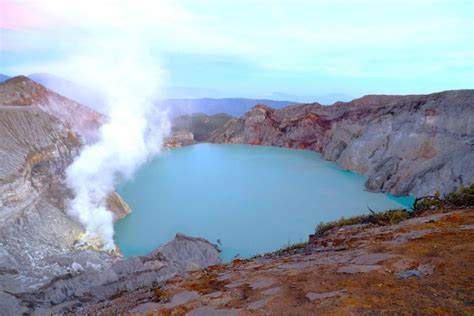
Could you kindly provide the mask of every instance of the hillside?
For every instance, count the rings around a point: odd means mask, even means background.
[[[76,312],[91,314],[120,314],[124,313],[154,315],[359,315],[385,314],[470,315],[474,313],[474,291],[472,261],[474,257],[474,208],[445,211],[440,210],[422,214],[389,226],[357,225],[337,227],[316,238],[311,238],[307,244],[297,245],[286,250],[248,260],[235,260],[229,264],[212,266],[204,270],[176,277],[159,285],[122,293],[112,300],[77,309]]]

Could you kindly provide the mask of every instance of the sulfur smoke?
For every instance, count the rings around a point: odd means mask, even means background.
[[[159,153],[164,136],[168,133],[170,124],[165,110],[159,108],[152,100],[157,98],[162,74],[158,65],[150,59],[144,58],[142,54],[121,53],[119,58],[114,58],[110,55],[106,58],[83,58],[69,62],[75,70],[79,70],[81,79],[86,78],[104,93],[106,101],[103,111],[107,118],[98,132],[98,140],[94,143],[86,145],[79,155],[66,170],[66,185],[74,191],[76,197],[70,202],[69,213],[80,221],[86,228],[86,240],[99,238],[102,242],[104,249],[113,249],[114,243],[113,214],[106,206],[107,197],[115,188],[119,181],[131,178],[137,169],[148,160]],[[87,69],[87,73],[79,69]]]

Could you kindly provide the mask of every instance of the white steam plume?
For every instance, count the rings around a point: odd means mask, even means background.
[[[68,71],[72,71],[74,77],[92,83],[106,95],[107,101],[105,112],[108,118],[106,123],[101,126],[98,141],[92,144],[87,144],[80,154],[66,170],[66,183],[76,194],[69,207],[70,214],[78,219],[86,227],[86,238],[101,238],[105,250],[114,248],[113,232],[113,215],[106,207],[106,200],[119,180],[132,177],[137,168],[160,151],[163,138],[168,132],[170,126],[166,112],[150,101],[155,98],[162,74],[160,69],[152,59],[146,58],[136,45],[133,52],[110,52],[120,56],[112,59],[107,53],[94,57],[84,57],[67,61]]]

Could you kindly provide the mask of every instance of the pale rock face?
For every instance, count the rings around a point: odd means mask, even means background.
[[[331,106],[322,106],[318,104],[296,105],[276,110],[258,104],[242,118],[229,120],[223,127],[212,132],[208,141],[218,143],[243,143],[305,149],[321,152],[323,158],[336,162],[342,167],[367,176],[366,189],[373,191],[389,192],[398,195],[410,195],[419,197],[433,194],[437,191],[447,193],[474,182],[474,90],[458,90],[425,95],[401,96],[368,96],[345,103],[339,102]]]
[[[119,220],[131,213],[131,210],[127,203],[123,200],[121,196],[115,192],[113,192],[108,196],[106,204],[107,205],[107,209],[111,210],[114,214],[114,220]]]

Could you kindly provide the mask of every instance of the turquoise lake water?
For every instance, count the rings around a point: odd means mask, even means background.
[[[291,243],[305,241],[319,222],[335,220],[341,217],[367,213],[367,207],[376,210],[382,210],[410,206],[414,199],[408,197],[396,198],[387,194],[364,192],[365,177],[343,170],[333,163],[321,159],[319,154],[308,151],[246,145],[200,144],[166,151],[157,158],[141,168],[133,180],[121,185],[118,191],[130,205],[133,213],[116,224],[115,239],[125,255],[144,255],[165,242],[172,240],[177,232],[205,238],[214,243],[221,242],[223,251],[221,255],[224,260],[229,260],[235,256],[247,257],[260,253],[276,250]]]

